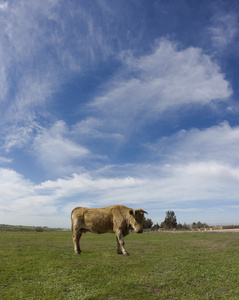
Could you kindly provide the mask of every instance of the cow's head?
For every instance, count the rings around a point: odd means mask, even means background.
[[[131,209],[129,212],[130,216],[130,225],[132,226],[136,233],[142,233],[143,231],[143,225],[144,217],[144,213],[148,214],[147,212],[142,209],[134,210]]]

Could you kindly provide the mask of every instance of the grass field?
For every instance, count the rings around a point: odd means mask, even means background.
[[[95,235],[89,233],[82,236],[82,255],[73,255],[73,249],[71,237],[71,232],[19,232],[1,231],[0,236],[0,299],[153,299],[239,299],[239,233],[217,233],[213,232],[193,233],[146,233],[139,235],[132,233],[125,238],[126,247],[131,256],[116,255],[116,238],[113,234]]]

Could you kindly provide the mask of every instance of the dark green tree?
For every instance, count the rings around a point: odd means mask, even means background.
[[[153,224],[153,221],[151,219],[147,218],[148,219],[144,218],[143,228],[146,229],[147,228],[151,228]]]
[[[164,222],[161,223],[161,227],[166,228],[164,229],[169,229],[176,228],[177,226],[177,221],[176,216],[174,211],[168,211],[167,210],[166,215]]]
[[[36,232],[43,232],[44,231],[42,227],[37,227],[35,228]]]
[[[160,227],[161,226],[157,223],[153,225],[152,230],[158,230]]]

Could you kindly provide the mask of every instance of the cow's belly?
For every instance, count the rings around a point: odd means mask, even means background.
[[[110,233],[114,233],[113,230],[110,229],[106,231],[105,230],[101,230],[97,229],[98,230],[90,230],[90,232],[97,234]]]
[[[99,226],[95,226],[97,225],[92,226],[89,224],[88,223],[88,227],[86,223],[85,226],[82,228],[86,230],[84,231],[89,231],[96,234],[110,233],[114,233],[112,228],[107,228]]]

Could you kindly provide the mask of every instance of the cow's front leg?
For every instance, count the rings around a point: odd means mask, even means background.
[[[122,253],[127,256],[130,254],[126,251],[126,250],[124,246],[124,242],[122,233],[120,232],[116,232],[117,242],[117,252],[118,254],[122,254]]]

